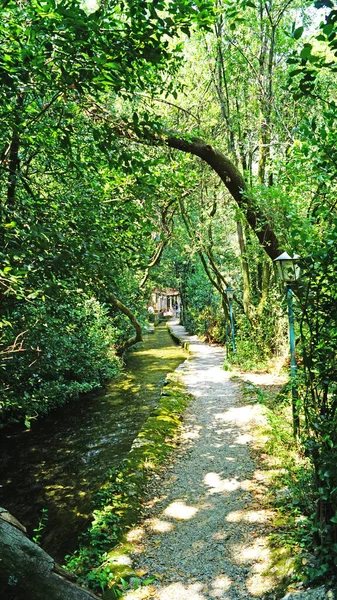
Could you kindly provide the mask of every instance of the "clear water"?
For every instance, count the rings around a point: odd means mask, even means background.
[[[77,544],[78,535],[85,529],[91,514],[93,496],[104,482],[104,477],[107,470],[118,465],[128,452],[144,421],[157,404],[166,375],[177,367],[186,357],[185,351],[174,343],[165,326],[161,324],[153,334],[148,335],[140,348],[129,355],[124,372],[101,391],[87,395],[53,412],[45,418],[32,424],[31,430],[13,429],[1,432],[0,449],[0,505],[8,510],[26,526],[30,537],[38,524],[42,509],[48,509],[48,521],[41,538],[41,546],[61,563],[66,553],[73,551]]]

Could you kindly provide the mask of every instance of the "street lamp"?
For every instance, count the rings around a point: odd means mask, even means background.
[[[290,283],[298,280],[300,275],[300,268],[297,263],[300,257],[295,254],[293,258],[289,256],[287,252],[284,252],[274,260],[277,265],[279,272],[281,278],[283,282]]]
[[[296,381],[296,372],[297,368],[295,350],[294,314],[293,307],[293,293],[292,289],[293,283],[297,281],[300,275],[300,269],[297,262],[300,257],[296,255],[292,258],[285,252],[273,260],[277,265],[281,279],[286,285],[286,290],[288,310],[289,330],[290,355],[291,371],[292,406],[293,420],[293,429],[295,438],[298,437],[300,423],[299,421],[298,398],[298,393]]]
[[[232,347],[234,353],[236,352],[235,335],[234,324],[233,313],[233,309],[232,307],[234,295],[234,290],[231,286],[227,286],[226,290],[225,291],[229,305],[229,311],[231,327]]]

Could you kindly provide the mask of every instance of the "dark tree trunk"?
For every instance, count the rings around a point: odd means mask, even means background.
[[[128,317],[135,330],[135,335],[130,338],[123,343],[118,349],[117,354],[120,356],[122,356],[124,352],[137,343],[143,341],[141,325],[140,325],[132,311],[114,295],[115,294],[110,293],[108,301],[116,308],[121,311],[124,315]]]
[[[0,548],[1,576],[3,580],[12,582],[14,594],[25,600],[98,600],[98,597],[88,590],[77,585],[70,574],[55,563],[52,557],[47,554],[44,550],[34,543],[26,536],[24,527],[4,509],[0,507]]]

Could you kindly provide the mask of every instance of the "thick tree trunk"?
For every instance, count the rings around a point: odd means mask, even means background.
[[[231,160],[220,151],[204,141],[205,140],[195,137],[180,137],[175,133],[166,132],[158,133],[153,133],[147,130],[143,135],[143,138],[138,138],[139,141],[160,146],[167,146],[174,149],[197,156],[207,163],[218,175],[225,185],[245,217],[258,239],[260,244],[273,261],[283,250],[283,249],[265,214],[261,212],[252,199],[249,198],[247,187],[243,176]],[[112,127],[115,133],[119,136],[125,136],[130,137],[130,131],[125,135],[124,126],[118,126],[114,123]]]
[[[122,356],[124,352],[137,343],[142,341],[142,330],[140,325],[132,311],[114,295],[115,294],[110,293],[109,298],[110,303],[116,308],[121,311],[124,315],[128,317],[135,330],[135,336],[133,336],[124,342],[118,349],[117,355]]]
[[[250,278],[249,267],[248,263],[247,256],[246,242],[242,225],[242,224],[238,219],[237,224],[237,232],[240,251],[242,268],[243,282],[243,302],[244,310],[245,314],[249,321],[253,321],[253,308],[251,300],[250,287]]]
[[[10,581],[13,586],[13,590],[19,598],[26,600],[98,600],[96,595],[74,583],[70,574],[56,564],[52,558],[44,550],[34,543],[26,536],[24,527],[4,509],[0,507],[0,547],[1,577]]]

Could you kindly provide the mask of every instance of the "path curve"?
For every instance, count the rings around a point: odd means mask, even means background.
[[[262,417],[258,405],[240,405],[240,388],[223,369],[224,352],[222,348],[205,344],[195,336],[189,336],[183,327],[174,322],[169,325],[175,336],[188,343],[192,356],[177,369],[188,390],[194,397],[185,415],[182,449],[173,465],[167,468],[164,480],[160,478],[151,491],[153,495],[148,504],[148,514],[143,524],[129,533],[129,539],[137,543],[132,557],[133,566],[158,578],[154,585],[125,594],[124,599],[191,600],[221,599],[236,600],[260,597],[273,587],[273,579],[268,571],[268,551],[266,537],[270,530],[271,513],[258,505],[259,472],[250,455],[251,429]]]

